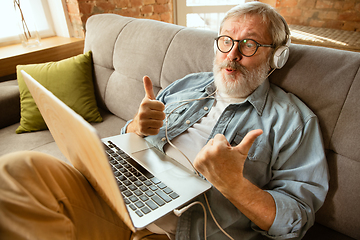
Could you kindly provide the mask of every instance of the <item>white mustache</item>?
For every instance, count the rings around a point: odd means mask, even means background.
[[[218,65],[219,69],[225,69],[229,68],[233,70],[239,71],[243,73],[247,73],[248,71],[248,69],[239,63],[234,61],[225,60]]]

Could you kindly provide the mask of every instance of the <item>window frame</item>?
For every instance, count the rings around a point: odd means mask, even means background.
[[[225,13],[229,10],[236,5],[226,5],[206,6],[186,6],[186,0],[175,0],[175,14],[176,24],[179,25],[183,26],[187,26],[187,14],[198,13]],[[244,2],[248,1],[249,0],[244,0]]]
[[[41,8],[44,10],[44,14],[46,21],[48,25],[48,28],[43,30],[38,30],[40,38],[44,38],[56,36],[66,37],[70,37],[69,31],[70,23],[68,15],[66,11],[66,0],[41,0],[37,3],[41,4]],[[5,36],[0,38],[0,46],[5,46],[13,44],[21,43],[21,40],[18,34],[10,36]],[[15,14],[12,19],[16,18]],[[32,5],[35,2],[31,2]]]

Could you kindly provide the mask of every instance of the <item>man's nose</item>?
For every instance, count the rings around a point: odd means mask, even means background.
[[[243,57],[239,50],[238,46],[239,46],[238,44],[240,43],[236,42],[235,43],[233,47],[230,52],[228,52],[227,56],[228,60],[233,61],[240,61]]]

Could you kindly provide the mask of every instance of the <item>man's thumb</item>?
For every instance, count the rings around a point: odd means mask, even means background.
[[[144,76],[143,79],[144,86],[146,97],[150,99],[150,100],[154,100],[156,99],[153,89],[152,81],[151,80],[148,76]]]
[[[246,155],[247,155],[252,145],[258,136],[259,136],[264,132],[260,129],[255,129],[257,130],[253,130],[247,133],[241,142],[235,147],[234,148],[238,150],[241,154]]]

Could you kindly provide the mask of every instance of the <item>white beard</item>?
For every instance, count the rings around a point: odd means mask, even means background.
[[[250,71],[240,64],[236,62],[233,62],[226,60],[219,64],[216,63],[216,56],[213,63],[214,81],[215,85],[218,91],[227,95],[231,97],[240,97],[245,98],[251,94],[254,91],[266,80],[269,67],[269,62],[266,62],[257,68]],[[229,67],[239,72],[238,77],[234,75],[227,75],[223,78],[221,70]]]

